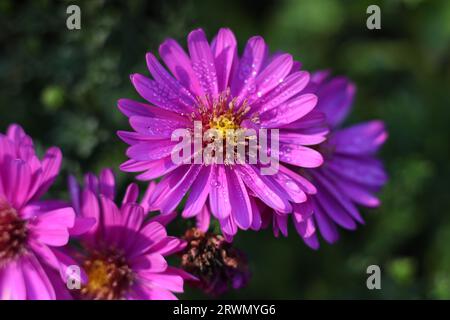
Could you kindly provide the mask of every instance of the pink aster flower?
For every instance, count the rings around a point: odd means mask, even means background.
[[[54,147],[49,149],[41,160],[36,156],[32,140],[19,125],[11,125],[8,129],[6,135],[0,134],[0,299],[56,299],[55,287],[61,288],[67,265],[72,261],[55,249],[67,245],[69,238],[69,229],[73,227],[75,222],[75,213],[71,207],[61,201],[39,200],[53,183],[58,174],[60,168],[62,157],[60,150]]]
[[[152,207],[160,209],[163,215],[170,213],[176,208],[184,196],[189,193],[182,215],[187,218],[211,213],[220,223],[223,234],[229,239],[240,229],[260,229],[261,221],[254,198],[282,214],[289,214],[295,205],[306,201],[306,194],[314,191],[314,187],[304,178],[287,167],[313,168],[322,164],[322,157],[319,152],[309,147],[324,141],[327,130],[324,125],[324,115],[313,110],[317,102],[317,96],[303,92],[310,79],[308,72],[300,71],[300,65],[289,54],[281,53],[270,54],[264,39],[258,35],[249,39],[241,56],[238,55],[236,39],[230,29],[221,29],[210,44],[202,29],[196,29],[189,34],[187,44],[189,54],[174,40],[168,39],[159,47],[159,54],[171,73],[164,68],[153,54],[147,53],[147,63],[152,79],[139,74],[132,74],[131,80],[136,90],[147,102],[143,103],[127,99],[119,100],[118,107],[128,118],[134,132],[118,132],[119,136],[130,146],[126,153],[130,159],[120,167],[125,172],[143,172],[137,178],[143,181],[163,177],[150,200]],[[226,130],[255,129],[279,129],[279,152],[272,151],[273,140],[269,139],[267,146],[259,146],[271,157],[279,156],[280,166],[277,174],[264,175],[260,172],[264,165],[258,158],[257,163],[180,164],[173,161],[171,155],[177,142],[171,140],[172,132],[181,128],[195,132],[194,121],[201,124],[202,133],[211,128],[220,133],[217,139],[223,144]],[[227,156],[235,151],[227,151]]]
[[[357,227],[357,223],[364,223],[356,205],[368,207],[376,207],[381,203],[374,193],[379,191],[386,182],[387,177],[382,164],[377,158],[377,152],[387,138],[387,132],[382,121],[375,120],[354,125],[341,129],[340,125],[348,114],[351,108],[355,92],[355,86],[345,77],[330,78],[328,72],[322,71],[314,73],[306,90],[316,94],[319,99],[316,109],[326,114],[328,124],[331,128],[331,132],[326,142],[319,145],[318,149],[324,156],[324,164],[319,168],[303,170],[305,174],[317,189],[317,193],[311,196],[308,201],[297,205],[297,214],[294,210],[292,218],[296,226],[299,221],[303,222],[305,227],[296,229],[311,248],[319,248],[318,235],[314,232],[317,226],[325,241],[332,243],[338,239],[338,226],[346,229],[353,230]],[[276,234],[280,232],[287,236],[287,221],[286,216],[274,213],[273,224]]]
[[[88,231],[82,234],[79,239],[84,248],[73,254],[87,274],[87,282],[73,296],[83,299],[125,299],[154,300],[177,299],[173,293],[183,292],[184,279],[194,279],[182,270],[169,267],[165,257],[185,248],[185,242],[177,238],[168,236],[164,225],[169,222],[173,215],[161,216],[149,220],[145,219],[148,209],[147,201],[154,188],[152,183],[148,189],[141,203],[138,203],[139,190],[136,184],[129,185],[120,206],[114,204],[115,190],[115,180],[111,170],[106,169],[102,171],[99,178],[91,174],[85,176],[85,186],[82,190],[74,178],[70,177],[69,184],[74,207],[77,213],[86,223],[85,227]]]

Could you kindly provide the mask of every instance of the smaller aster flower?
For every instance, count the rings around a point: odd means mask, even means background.
[[[321,167],[312,169],[303,169],[301,173],[313,183],[317,190],[315,194],[310,196],[307,202],[296,204],[292,217],[295,224],[299,221],[305,221],[305,228],[296,228],[308,246],[318,249],[319,245],[317,233],[313,232],[317,227],[325,240],[330,243],[338,241],[338,226],[350,230],[357,229],[357,223],[365,223],[356,206],[375,207],[381,203],[375,195],[387,181],[387,176],[380,160],[376,156],[379,149],[388,137],[383,121],[375,120],[361,123],[345,128],[340,128],[341,124],[350,112],[355,92],[355,86],[345,77],[330,78],[328,71],[321,71],[313,74],[309,85],[305,90],[318,96],[317,110],[324,113],[331,131],[326,141],[316,147],[324,155],[324,163]],[[279,219],[280,215],[274,214],[274,229],[276,233],[280,232],[287,236],[287,218]]]
[[[239,289],[243,287],[248,283],[250,276],[247,260],[245,254],[231,245],[233,244],[226,241],[222,235],[218,235],[211,233],[206,233],[197,228],[193,228],[186,231],[184,238],[188,244],[182,253],[182,268],[195,276],[200,280],[193,282],[193,285],[198,287],[208,294],[215,296],[220,295],[228,291],[230,286],[235,289]]]
[[[56,249],[69,243],[69,230],[75,225],[75,212],[69,205],[61,201],[45,200],[39,200],[45,194],[58,175],[62,158],[61,151],[53,146],[45,154],[41,161],[35,153],[32,140],[19,125],[11,125],[8,129],[6,135],[0,134],[0,299],[15,299],[19,300],[30,299],[56,299],[56,293],[55,287],[62,288],[66,267],[71,264],[72,260]]]
[[[78,215],[84,219],[87,231],[78,238],[83,246],[74,256],[87,274],[87,281],[74,296],[81,299],[105,299],[112,300],[120,299],[157,300],[176,299],[175,293],[183,292],[184,279],[195,279],[183,271],[169,266],[165,257],[179,251],[185,247],[185,242],[177,238],[168,236],[164,225],[169,222],[173,215],[161,216],[146,221],[145,217],[148,212],[148,199],[154,188],[154,184],[150,185],[140,204],[138,201],[139,191],[136,184],[130,184],[120,206],[114,204],[115,190],[115,179],[111,170],[106,169],[101,172],[99,179],[91,173],[85,176],[85,185],[83,190],[72,176],[69,183],[74,207]]]

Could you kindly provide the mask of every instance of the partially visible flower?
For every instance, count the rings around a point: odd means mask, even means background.
[[[220,295],[229,290],[230,286],[235,289],[239,289],[245,286],[250,278],[250,274],[246,257],[243,252],[237,249],[230,243],[226,241],[223,236],[210,233],[206,233],[197,228],[193,228],[186,231],[184,238],[188,244],[182,254],[182,268],[200,279],[192,284],[199,287],[208,294],[215,296]]]
[[[0,134],[0,299],[56,299],[55,287],[63,288],[62,282],[65,277],[65,269],[72,260],[55,249],[67,245],[69,238],[69,229],[75,225],[75,212],[69,205],[60,201],[45,200],[39,200],[47,191],[58,175],[62,158],[61,151],[53,146],[45,154],[42,161],[36,156],[32,140],[19,125],[11,125],[8,129],[6,135]]]
[[[148,199],[154,188],[153,183],[149,187],[140,204],[138,203],[139,191],[136,184],[130,184],[120,206],[114,204],[115,190],[115,179],[111,170],[106,169],[101,172],[99,179],[91,173],[85,176],[84,189],[80,188],[74,177],[70,177],[69,184],[74,208],[79,216],[83,218],[86,223],[85,227],[87,231],[78,238],[84,247],[74,254],[87,275],[87,281],[74,296],[83,299],[124,299],[155,300],[176,299],[175,293],[183,292],[184,279],[194,279],[181,270],[168,266],[165,257],[177,252],[185,247],[185,241],[167,235],[165,225],[174,215],[160,216],[146,221],[145,217],[148,212]]]
[[[189,56],[175,40],[167,39],[160,47],[159,54],[170,72],[164,68],[153,54],[147,53],[147,64],[153,80],[137,73],[130,76],[136,91],[148,102],[142,103],[127,99],[119,99],[118,106],[129,119],[133,132],[118,131],[118,135],[130,146],[127,151],[128,161],[121,165],[121,170],[129,172],[143,172],[137,178],[141,180],[149,180],[162,177],[151,199],[152,206],[165,214],[172,212],[188,193],[182,216],[188,218],[198,215],[206,205],[213,216],[219,220],[222,233],[230,240],[239,230],[258,229],[261,219],[254,210],[254,198],[283,214],[289,214],[296,204],[306,201],[306,194],[313,193],[314,189],[301,175],[286,168],[310,168],[320,166],[323,160],[321,154],[310,147],[324,141],[327,131],[322,114],[314,111],[317,101],[317,96],[303,91],[310,79],[309,73],[300,69],[300,63],[294,61],[290,54],[280,52],[271,54],[267,45],[262,37],[256,36],[249,39],[240,57],[238,57],[237,42],[231,30],[221,28],[210,44],[203,30],[197,29],[189,34],[187,42]],[[248,164],[249,153],[243,165],[232,161],[223,163],[181,164],[172,162],[171,156],[177,143],[171,140],[172,133],[178,129],[187,129],[194,135],[194,122],[201,124],[202,133],[212,128],[220,134],[213,141],[224,144],[226,132],[253,129],[279,130],[279,153],[273,150],[274,143],[270,137],[267,146],[260,144],[259,149],[277,162],[275,154],[279,154],[280,168],[275,175],[263,175],[260,171],[264,165],[259,157],[256,164]],[[225,151],[225,159],[235,157],[237,148]]]
[[[314,231],[317,227],[325,240],[330,243],[337,241],[338,237],[338,226],[351,230],[357,228],[357,223],[364,223],[356,205],[361,205],[367,207],[376,207],[381,203],[375,195],[387,181],[387,176],[381,162],[377,157],[377,152],[386,140],[388,135],[383,122],[376,120],[353,125],[343,129],[339,128],[351,109],[356,87],[345,77],[330,78],[328,72],[322,71],[312,75],[311,81],[306,90],[317,95],[319,99],[316,109],[326,115],[328,125],[331,127],[331,132],[326,141],[319,145],[318,149],[324,155],[324,164],[318,168],[302,170],[303,174],[312,182],[317,189],[317,193],[309,197],[308,201],[297,205],[297,214],[294,209],[293,220],[296,224],[300,221],[305,222],[305,228],[296,228],[307,244],[314,249],[319,247],[318,235]],[[287,219],[281,216],[274,213],[274,229],[276,233],[280,232],[287,236]]]

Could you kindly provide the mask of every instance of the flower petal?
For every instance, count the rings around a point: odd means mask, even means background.
[[[257,75],[260,71],[268,55],[268,48],[263,38],[259,36],[254,36],[248,40],[242,56],[239,62],[239,66],[231,84],[231,95],[238,98],[239,102],[246,96],[248,91],[252,91],[254,86],[254,81]]]
[[[197,95],[202,95],[203,93],[194,72],[192,68],[191,62],[189,57],[183,49],[175,40],[171,39],[166,39],[161,45],[159,49],[160,56],[164,62],[178,81],[185,87],[189,89],[193,93]]]
[[[202,89],[203,93],[212,97],[216,97],[218,93],[218,88],[217,77],[214,60],[212,54],[211,49],[205,35],[204,31],[202,29],[198,29],[191,32],[188,36],[188,45],[189,53],[191,58],[192,68]]]
[[[188,218],[196,215],[201,212],[201,211],[204,206],[210,191],[210,179],[213,166],[205,166],[200,171],[196,180],[193,184],[190,193],[183,210],[182,217]]]
[[[374,154],[385,141],[387,138],[387,132],[385,129],[384,122],[375,120],[369,122],[361,123],[335,132],[328,141],[329,145],[333,146],[336,153],[352,155],[361,155]]]
[[[293,64],[293,60],[291,55],[287,54],[280,54],[272,59],[268,65],[259,73],[255,80],[255,86],[254,91],[250,92],[251,96],[249,97],[250,103],[254,101],[263,96],[284,81],[286,76],[288,75],[291,69]]]
[[[229,216],[231,212],[229,188],[226,174],[225,169],[223,165],[214,165],[212,174],[210,182],[210,189],[209,202],[212,214],[218,219],[222,220]]]
[[[135,88],[142,98],[162,109],[163,109],[181,114],[185,114],[188,110],[184,104],[180,101],[182,98],[179,92],[174,91],[170,88],[165,83],[161,83],[150,79],[142,75],[138,74],[131,75],[131,80]]]
[[[226,168],[227,182],[232,189],[229,195],[231,208],[231,211],[235,219],[236,223],[241,229],[246,230],[251,227],[252,221],[252,207],[248,193],[244,183],[238,174],[233,171],[233,170]]]
[[[270,207],[278,211],[282,212],[287,213],[291,212],[292,208],[282,188],[269,176],[265,176],[255,171],[258,169],[253,166],[245,165],[241,165],[238,172],[240,176],[249,189],[252,190],[255,195]]]
[[[215,62],[215,66],[217,71],[218,87],[219,93],[225,90],[229,87],[229,83],[232,76],[232,72],[237,66],[237,42],[235,37],[233,33],[230,29],[226,28],[221,28],[218,33],[216,37],[212,42],[211,47],[212,52]]]
[[[320,166],[323,162],[323,158],[321,154],[316,150],[298,145],[284,143],[280,143],[279,157],[280,161],[294,165],[306,168],[315,168]]]
[[[301,118],[313,110],[316,105],[317,101],[317,97],[313,94],[304,94],[294,98],[284,103],[279,106],[261,114],[260,116],[261,126],[265,128],[278,128],[285,125],[293,122]]]

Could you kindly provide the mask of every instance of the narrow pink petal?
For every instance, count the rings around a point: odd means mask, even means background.
[[[230,214],[229,216],[224,219],[219,221],[220,223],[221,230],[224,237],[229,236],[229,238],[232,238],[237,232],[237,226],[235,221],[233,215]]]
[[[326,140],[326,136],[322,134],[304,134],[296,132],[288,131],[284,131],[284,130],[279,132],[279,138],[280,142],[284,143],[302,145],[308,146],[309,145],[314,145],[319,144],[325,141]]]
[[[146,171],[136,177],[137,180],[146,181],[155,179],[165,175],[171,172],[181,165],[173,162],[171,156],[168,157],[150,162],[150,165],[145,169]]]
[[[102,215],[103,227],[105,241],[116,244],[120,240],[119,235],[116,231],[118,226],[122,226],[124,219],[119,209],[115,203],[110,199],[104,196],[99,197]]]
[[[170,223],[176,218],[177,214],[176,210],[171,213],[167,214],[160,214],[152,217],[149,221],[150,222],[157,222],[164,226],[166,226]]]
[[[317,233],[313,233],[311,236],[304,238],[302,238],[306,245],[310,247],[311,249],[315,250],[319,249],[320,245],[318,238]]]
[[[135,203],[126,203],[121,209],[123,223],[122,225],[127,228],[126,229],[135,231],[139,231],[143,223],[144,219],[144,211],[142,207]]]
[[[152,182],[149,183],[147,188],[142,198],[140,204],[142,208],[143,206],[144,212],[144,213],[148,213],[150,210],[149,206],[150,204],[149,202],[152,195],[156,187],[156,183],[152,181]]]
[[[190,193],[183,210],[182,217],[188,218],[197,215],[201,211],[204,206],[210,191],[210,180],[212,168],[214,166],[204,166],[199,173],[197,179],[193,184]]]
[[[75,222],[73,227],[69,229],[69,234],[72,236],[78,236],[83,234],[87,232],[93,228],[96,224],[97,222],[94,218],[76,217]]]
[[[184,282],[183,278],[179,275],[168,272],[160,273],[159,274],[153,273],[140,272],[138,275],[148,281],[151,286],[156,288],[160,288],[174,292],[178,292],[179,293],[183,292],[183,286]]]
[[[316,107],[317,100],[317,96],[310,94],[304,94],[294,98],[260,115],[261,126],[265,128],[278,128],[285,125],[293,122],[303,117]]]
[[[291,211],[292,208],[283,190],[270,176],[265,176],[256,171],[260,168],[248,165],[241,165],[239,169],[238,173],[249,189],[252,190],[255,195],[270,207],[278,211],[287,213]]]
[[[174,39],[168,39],[162,43],[159,49],[160,55],[164,62],[173,74],[183,86],[189,89],[193,93],[199,96],[203,94],[202,90],[195,75],[194,71],[192,68],[191,62],[189,57],[183,49]]]
[[[86,173],[84,177],[84,186],[95,194],[98,194],[99,190],[99,182],[97,176],[92,173]]]
[[[154,79],[158,82],[165,85],[170,91],[179,93],[179,98],[178,102],[185,108],[186,112],[193,111],[193,107],[196,105],[195,97],[193,97],[192,93],[177,80],[172,77],[158,61],[156,57],[151,53],[147,53],[146,58],[148,68]]]
[[[25,132],[21,126],[17,124],[12,124],[8,127],[6,135],[12,140],[18,143],[20,143],[23,139],[27,137],[26,133]]]
[[[226,168],[227,182],[231,190],[229,194],[231,209],[231,211],[237,224],[241,229],[246,230],[251,227],[252,221],[252,207],[248,193],[244,183],[238,174],[233,171],[233,170]]]
[[[130,119],[130,124],[135,131],[140,134],[147,138],[155,140],[156,139],[170,139],[174,130],[181,128],[186,128],[186,123],[181,122],[175,119],[165,118],[157,118],[137,116],[131,116]]]
[[[306,201],[306,195],[304,191],[302,189],[302,185],[298,183],[288,175],[281,172],[276,173],[278,174],[273,175],[273,177],[277,183],[281,186],[291,202],[297,203],[301,203]]]
[[[257,110],[258,112],[263,113],[275,108],[289,99],[290,99],[302,91],[309,82],[309,73],[305,71],[299,71],[301,72],[296,72],[287,76],[285,80],[281,83],[273,90],[259,99],[255,101],[252,106],[253,110]]]
[[[113,171],[110,169],[103,169],[101,172],[99,180],[99,193],[110,199],[114,200],[115,194],[115,177]]]
[[[118,107],[121,112],[128,117],[135,116],[151,116],[154,114],[150,111],[155,108],[147,104],[124,98],[125,99],[119,99],[118,102]]]
[[[188,118],[177,113],[173,112],[150,105],[129,99],[120,99],[118,102],[118,107],[122,113],[128,117],[137,116],[157,118],[166,118],[175,119],[179,121],[189,123],[190,121]]]
[[[323,213],[327,215],[331,220],[339,225],[344,228],[350,230],[354,230],[357,226],[354,220],[350,214],[346,210],[346,209],[341,206],[337,203],[335,198],[331,194],[326,191],[321,189],[315,196],[319,204],[320,202],[320,206],[323,210]]]
[[[3,171],[2,169],[3,181],[3,186],[6,192],[6,196],[10,203],[14,208],[19,209],[29,200],[30,196],[29,192],[31,180],[31,172],[30,168],[26,162],[20,159],[14,159],[8,158],[6,163]]]
[[[13,261],[8,263],[0,268],[0,300],[27,300],[26,287],[23,274],[21,262],[19,261]]]
[[[164,256],[168,256],[173,254],[181,250],[186,246],[186,242],[175,237],[166,237],[152,247],[151,251],[154,253],[158,253]]]
[[[237,42],[235,37],[233,33],[230,29],[226,28],[221,28],[218,33],[216,37],[213,41],[211,47],[212,52],[215,62],[215,66],[217,71],[218,85],[218,89],[220,93],[225,90],[229,87],[229,83],[232,75],[233,68],[235,69],[237,66]]]
[[[301,204],[297,204],[294,206],[294,210],[292,214],[294,225],[299,235],[303,238],[307,238],[312,236],[315,232],[315,226],[314,221],[312,216],[313,214],[313,209],[309,201]]]
[[[48,149],[42,161],[42,172],[39,180],[40,184],[33,199],[37,199],[46,193],[49,188],[54,182],[59,172],[61,166],[62,160],[62,154],[59,148],[55,147]]]
[[[202,165],[192,165],[186,172],[178,181],[171,181],[169,184],[170,188],[170,192],[165,196],[165,200],[161,202],[161,214],[168,214],[175,210],[178,205],[186,194],[189,189],[196,179],[199,173],[202,168]]]
[[[254,81],[261,69],[267,57],[268,52],[268,48],[263,38],[259,36],[256,36],[249,39],[247,43],[242,56],[239,62],[239,66],[231,84],[231,93],[233,97],[239,97],[240,100],[247,95],[247,91],[252,91],[254,86]]]
[[[335,148],[335,152],[340,154],[359,155],[368,155],[375,153],[387,139],[387,132],[385,129],[384,122],[375,120],[368,122],[362,123],[343,129],[336,131],[329,139],[328,143]]]
[[[371,207],[376,207],[380,205],[380,200],[373,194],[371,190],[366,187],[360,185],[352,182],[341,179],[336,179],[335,183],[339,188],[343,192],[352,200],[357,203],[364,206]]]
[[[336,209],[328,214],[331,216],[332,213],[336,212],[337,216],[341,212],[340,208],[343,208],[345,213],[347,213],[360,223],[363,223],[363,220],[354,204],[349,200],[344,190],[340,189],[335,183],[335,179],[331,176],[326,174],[326,172],[321,172],[324,170],[320,170],[314,171],[313,176],[316,182],[321,185],[320,191],[331,201],[337,201],[337,203],[332,206]],[[347,220],[345,216],[343,219]]]
[[[253,197],[250,198],[252,209],[252,222],[251,229],[256,231],[260,229],[262,225],[262,219],[260,209],[256,201]]]
[[[315,198],[314,201],[314,214],[315,220],[322,236],[327,242],[332,243],[336,242],[338,240],[339,236],[337,228],[335,224],[323,211],[323,210],[317,202]]]
[[[310,194],[314,194],[318,191],[317,190],[313,184],[299,174],[292,171],[287,168],[287,167],[280,165],[279,170],[283,173],[287,175],[298,183],[306,193]]]
[[[153,254],[141,255],[131,260],[130,263],[134,271],[135,269],[140,274],[152,274],[165,271],[168,266],[167,262],[164,257],[160,254],[156,253],[151,253]]]
[[[190,166],[188,165],[179,166],[176,170],[166,175],[156,184],[155,188],[150,196],[148,202],[150,211],[160,210],[161,205],[166,199],[166,195],[170,192],[171,188],[170,185],[175,185],[177,181],[180,181],[181,177],[189,170]]]
[[[204,93],[212,97],[216,97],[218,93],[217,73],[216,72],[215,65],[210,46],[202,29],[198,29],[191,32],[188,36],[188,43],[189,53],[191,58],[192,68]]]
[[[55,294],[54,289],[40,263],[34,255],[26,255],[22,260],[23,275],[25,281],[27,293],[27,299],[32,300],[53,300],[56,298]]]
[[[122,204],[131,203],[136,203],[139,195],[139,188],[136,183],[132,183],[127,187],[125,195],[123,199]]]
[[[327,169],[343,178],[350,180],[356,183],[372,187],[379,187],[385,184],[388,178],[381,162],[375,159],[366,157],[361,157],[357,158],[334,155],[332,159],[327,162]]]
[[[321,82],[317,84],[316,89],[312,91],[320,97],[317,109],[325,113],[329,124],[333,127],[338,126],[346,117],[351,109],[356,89],[355,85],[346,78],[344,77],[336,77],[327,82],[323,81],[326,79],[320,79]]]
[[[81,213],[81,202],[80,187],[76,179],[73,175],[70,175],[68,179],[68,187],[72,204],[73,207],[76,213],[79,214]]]
[[[134,145],[128,148],[126,152],[127,156],[135,160],[144,161],[152,161],[161,159],[171,155],[172,152],[177,143],[167,139],[165,140],[157,140],[150,142],[145,142]]]
[[[205,204],[198,214],[196,216],[196,227],[202,231],[205,232],[207,232],[209,228],[210,224],[210,219],[211,215],[209,211],[208,206]]]
[[[229,216],[231,212],[230,197],[229,192],[230,190],[228,184],[224,166],[222,165],[214,165],[212,174],[210,182],[210,191],[209,200],[210,208],[212,213],[217,219],[222,220]]]
[[[131,159],[130,159],[120,165],[120,169],[121,171],[130,172],[137,172],[146,170],[150,168],[154,162],[155,161],[139,161]]]
[[[280,215],[278,214],[274,214],[273,216],[274,220],[275,236],[278,236],[278,230],[281,231],[282,235],[286,237],[288,236],[288,228],[287,224],[288,220],[288,215],[283,215],[285,214]]]
[[[94,193],[90,190],[86,189],[82,192],[81,199],[81,215],[86,218],[94,219],[96,222],[89,231],[84,235],[85,237],[94,235],[97,231],[102,222],[100,214],[100,208],[98,200]]]
[[[321,154],[317,151],[310,148],[297,145],[284,143],[280,143],[279,158],[281,162],[288,163],[297,166],[307,168],[315,168],[320,166],[323,162],[323,158]]]
[[[254,101],[259,98],[263,96],[270,91],[283,82],[288,75],[292,67],[293,61],[292,56],[288,54],[281,54],[273,59],[258,75],[255,80],[255,87],[254,92],[250,92],[251,96],[249,101]]]
[[[159,222],[151,221],[143,227],[140,231],[140,236],[136,238],[129,242],[130,244],[127,250],[127,254],[131,257],[137,257],[149,251],[149,250],[163,239],[167,237],[167,233],[165,227],[161,224]]]
[[[162,109],[163,109],[181,114],[189,113],[189,109],[180,101],[182,98],[179,92],[174,91],[170,88],[164,83],[157,82],[139,74],[131,74],[131,80],[135,88],[142,98]]]

